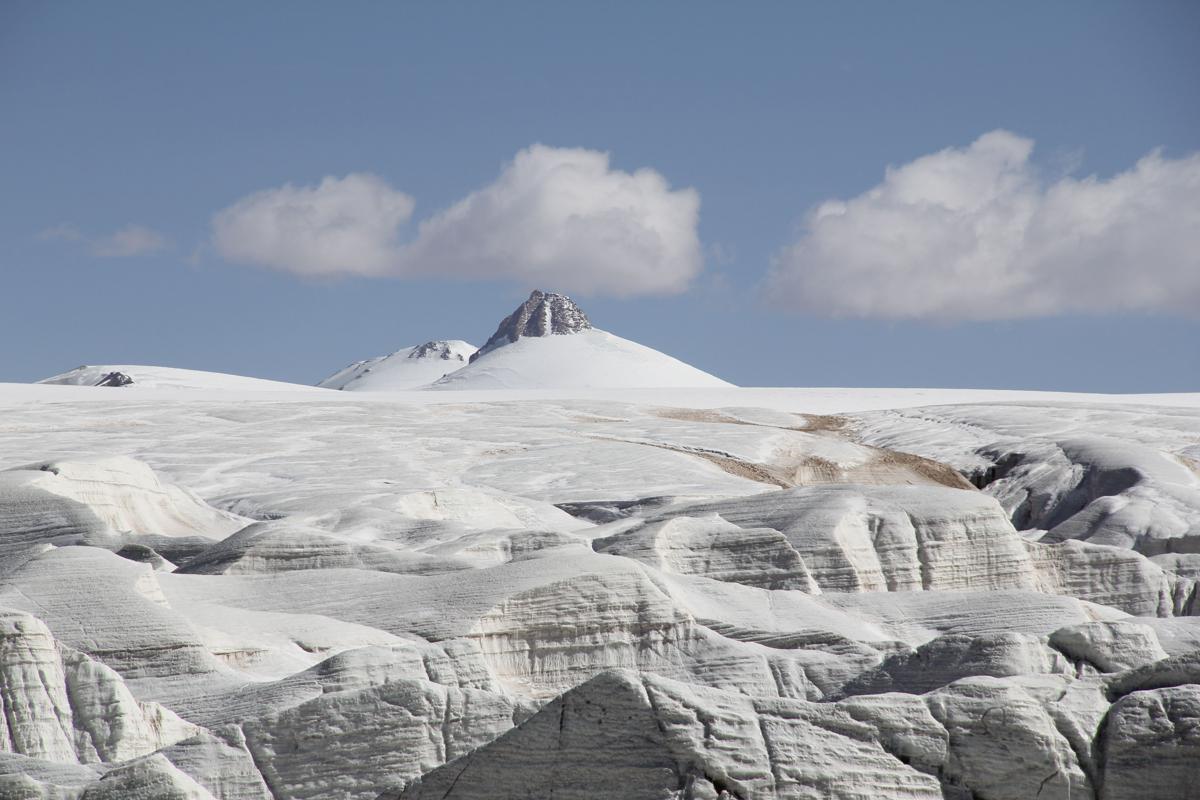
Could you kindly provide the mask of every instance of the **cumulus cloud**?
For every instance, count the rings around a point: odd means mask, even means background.
[[[214,216],[214,245],[225,259],[314,275],[354,274],[403,277],[428,276],[511,280],[586,294],[632,295],[673,293],[684,290],[701,269],[703,258],[697,233],[699,197],[694,189],[672,190],[663,176],[650,168],[628,173],[611,168],[605,152],[534,145],[518,153],[495,181],[409,228],[413,199],[369,174],[327,179],[312,188],[287,186],[250,195]]]
[[[350,274],[379,276],[393,269],[398,246],[397,237],[400,226],[409,220],[416,203],[409,195],[395,190],[375,175],[357,173],[341,178],[328,177],[315,186],[296,187],[290,184],[249,195],[216,214],[213,220],[213,244],[226,260],[261,265],[308,275]]]
[[[694,189],[672,190],[663,176],[648,168],[629,173],[611,169],[607,154],[583,149],[562,149],[536,145],[519,153],[494,182],[420,224],[417,238],[404,252],[402,262],[414,269],[432,267],[440,272],[471,277],[509,277],[530,285],[554,285],[575,292],[623,295],[681,292],[701,269],[702,259],[697,230],[700,197]]]
[[[130,224],[108,235],[92,240],[90,250],[96,256],[110,258],[131,257],[151,254],[165,249],[169,244],[165,236],[145,226]]]
[[[952,320],[988,320],[1074,313],[1137,312],[1200,313],[1200,153],[1174,160],[1152,151],[1128,170],[1103,180],[1094,176],[1044,181],[1030,160],[1034,142],[1005,131],[992,131],[965,148],[944,150],[886,170],[883,182],[851,200],[825,202],[807,214],[799,238],[776,255],[767,283],[769,298],[782,307],[831,315]]]

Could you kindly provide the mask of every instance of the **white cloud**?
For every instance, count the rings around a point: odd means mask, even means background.
[[[396,256],[398,229],[410,218],[415,204],[411,196],[395,190],[375,175],[356,173],[340,179],[328,176],[317,186],[296,187],[291,184],[251,194],[213,216],[213,244],[226,260],[266,266],[307,275],[353,274],[380,275],[392,271]]]
[[[151,254],[165,249],[168,245],[168,241],[162,234],[142,225],[130,224],[108,235],[92,240],[90,247],[92,254],[101,257],[131,257]]]
[[[351,274],[499,279],[587,294],[631,295],[672,293],[684,290],[701,269],[703,260],[697,230],[700,197],[694,189],[672,190],[661,174],[647,168],[630,173],[611,169],[606,153],[535,145],[518,153],[494,182],[420,222],[406,242],[401,241],[402,227],[412,211],[412,199],[372,176],[353,175],[341,180],[328,177],[317,187],[286,187],[257,193],[218,213],[214,219],[214,243],[224,258],[308,274]]]
[[[1005,131],[992,131],[963,149],[947,149],[887,170],[883,182],[852,200],[825,202],[807,214],[800,238],[777,255],[766,286],[772,301],[783,307],[831,315],[952,320],[988,320],[1072,313],[1161,312],[1200,313],[1200,153],[1173,160],[1153,151],[1128,170],[1107,179],[1066,177],[1047,183],[1029,161],[1034,142]]]
[[[430,268],[449,274],[480,278],[505,277],[530,285],[560,287],[568,291],[620,295],[672,293],[684,290],[701,268],[702,258],[697,229],[700,197],[694,189],[671,190],[663,176],[650,168],[628,173],[611,169],[607,154],[583,149],[561,149],[536,145],[518,153],[496,181],[421,223],[415,242],[404,251],[402,262],[412,268]]]

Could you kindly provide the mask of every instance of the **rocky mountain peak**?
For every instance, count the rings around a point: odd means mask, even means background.
[[[117,371],[113,371],[105,374],[98,379],[94,384],[95,386],[116,387],[121,387],[130,385],[134,383],[133,379],[124,373]]]
[[[543,337],[553,335],[573,334],[593,327],[585,314],[575,302],[565,295],[534,290],[526,301],[500,323],[496,331],[478,351],[470,357],[472,362],[488,352],[523,337]]]
[[[438,359],[448,361],[455,361],[466,362],[462,352],[456,352],[452,343],[444,340],[437,340],[424,343],[413,348],[407,357],[411,359]]]

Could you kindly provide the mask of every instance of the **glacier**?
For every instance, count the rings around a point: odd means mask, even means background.
[[[1115,798],[1188,796],[1200,765],[1200,625],[1195,541],[1200,530],[1200,397],[1182,395],[1139,398],[924,390],[598,389],[358,392],[248,386],[0,386],[0,704],[0,798],[448,798],[536,796],[658,798]]]

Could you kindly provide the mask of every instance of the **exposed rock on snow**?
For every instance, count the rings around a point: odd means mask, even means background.
[[[579,333],[592,327],[585,313],[569,298],[563,295],[534,290],[526,301],[500,323],[497,329],[479,350],[470,356],[471,363],[497,348],[514,342],[523,337],[541,337]]]
[[[126,386],[133,384],[133,380],[130,376],[118,371],[113,371],[102,376],[94,385],[99,386],[117,387]]]
[[[467,366],[435,382],[432,388],[451,389],[637,387],[702,387],[731,386],[724,381],[653,349],[594,328],[583,311],[567,296],[535,290],[526,301],[500,323],[496,331],[480,349],[471,355]]]
[[[433,341],[384,356],[354,363],[318,383],[320,387],[345,390],[390,391],[424,388],[453,389],[538,388],[731,386],[726,382],[653,349],[594,328],[583,311],[567,296],[535,290],[527,300],[500,323],[494,334],[478,350],[464,341]]]
[[[423,387],[464,366],[477,348],[462,340],[438,340],[411,347],[403,348],[387,355],[353,363],[318,383],[318,387],[353,391],[393,391]]]
[[[37,383],[78,386],[124,386],[136,389],[185,389],[288,392],[311,391],[312,387],[291,383],[229,374],[177,368],[139,365],[85,365],[61,374],[43,379]]]

